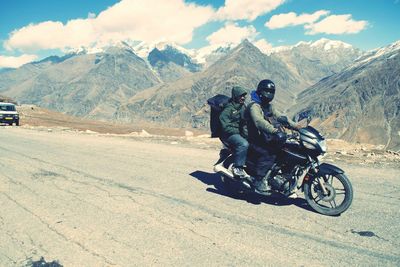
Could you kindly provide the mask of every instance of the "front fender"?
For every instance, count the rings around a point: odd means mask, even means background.
[[[302,183],[302,187],[307,183],[311,182],[311,181],[317,177],[328,175],[343,174],[344,172],[343,170],[333,165],[327,163],[323,163],[318,167],[318,171],[316,174],[308,173],[304,178]]]
[[[319,166],[317,175],[319,176],[335,174],[343,174],[344,172],[343,170],[333,165],[327,163],[323,163]]]

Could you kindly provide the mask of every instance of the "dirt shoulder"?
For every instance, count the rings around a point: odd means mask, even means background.
[[[201,135],[206,133],[206,132],[194,129],[165,128],[159,127],[155,124],[152,124],[145,122],[138,124],[131,124],[113,123],[104,121],[90,120],[72,116],[31,105],[22,105],[17,107],[17,109],[20,114],[20,125],[24,127],[41,127],[60,128],[64,130],[87,131],[91,131],[104,134],[121,134],[140,133],[144,131],[151,134],[170,136],[183,136],[188,135],[187,131],[190,131],[194,135]]]
[[[125,124],[83,119],[52,111],[32,105],[23,105],[17,107],[20,114],[20,125],[25,128],[42,131],[63,131],[74,132],[82,134],[95,134],[113,136],[140,140],[146,142],[160,143],[169,144],[177,146],[183,146],[207,149],[221,149],[221,144],[219,140],[210,138],[209,133],[207,132],[195,129],[163,128],[144,122],[140,124]],[[325,158],[326,161],[341,161],[349,163],[372,166],[384,166],[389,165],[396,168],[400,168],[400,153],[383,149],[383,146],[379,146],[368,144],[353,144],[342,140],[334,139],[328,139],[328,152]]]

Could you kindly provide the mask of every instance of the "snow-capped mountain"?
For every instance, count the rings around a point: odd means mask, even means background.
[[[182,49],[180,49],[174,45],[166,44],[161,45],[157,46],[151,50],[147,57],[148,61],[153,67],[159,63],[167,63],[172,62],[192,72],[196,72],[201,69],[200,65],[195,62],[188,53],[189,52]]]
[[[349,44],[341,41],[335,40],[331,40],[326,38],[322,38],[318,40],[313,42],[314,41],[301,41],[294,45],[290,46],[280,46],[274,47],[271,49],[271,53],[277,53],[285,51],[289,51],[298,48],[308,48],[313,50],[317,50],[321,51],[322,50],[326,51],[336,49],[353,49],[352,45]]]
[[[311,84],[316,82],[323,77],[329,76],[333,74],[341,71],[346,67],[352,64],[354,60],[361,56],[363,54],[360,50],[353,47],[349,44],[340,41],[330,40],[324,38],[314,42],[300,42],[293,46],[289,46],[277,47],[272,50],[271,56],[278,58],[297,71],[304,79],[308,80]]]
[[[137,55],[146,60],[163,81],[173,81],[178,79],[193,72],[197,72],[201,70],[202,66],[196,62],[196,61],[193,57],[193,51],[184,48],[174,43],[163,42],[150,44],[144,43],[142,42],[134,47],[133,49]]]
[[[59,62],[58,58],[48,59],[38,64],[27,64],[18,69],[8,71],[0,75],[0,93],[13,97],[21,103],[30,103],[71,114],[99,119],[131,121],[136,119],[155,121],[173,126],[188,126],[205,127],[207,115],[204,111],[204,104],[207,98],[217,93],[230,94],[231,85],[240,85],[250,90],[254,88],[259,80],[267,78],[273,79],[280,88],[275,101],[279,108],[288,108],[293,102],[297,94],[317,81],[336,72],[352,62],[356,55],[350,56],[353,48],[326,40],[314,43],[302,43],[280,52],[267,56],[246,39],[239,46],[209,47],[192,53],[173,44],[164,43],[153,46],[142,44],[136,46],[125,43],[103,48],[95,54],[83,50],[74,56]],[[206,65],[200,66],[194,59],[203,59]]]
[[[230,51],[238,45],[236,44],[229,44],[222,46],[216,45],[212,45],[201,48],[194,52],[193,56],[196,61],[197,62],[203,65],[205,69],[206,68],[214,63],[222,57],[229,53],[229,51]]]
[[[252,44],[249,41],[245,40],[203,71],[185,77],[176,81],[169,83],[160,84],[148,89],[142,91],[134,96],[127,102],[125,110],[129,110],[128,117],[134,120],[145,120],[156,122],[161,125],[177,127],[207,127],[209,116],[207,109],[206,100],[210,97],[216,94],[223,94],[230,95],[232,86],[237,85],[241,86],[247,89],[249,93],[256,87],[258,82],[262,79],[269,78],[273,79],[279,87],[275,102],[277,107],[282,110],[292,103],[294,98],[295,93],[308,86],[300,77],[287,68],[285,64],[276,58],[272,58],[262,53]]]
[[[367,52],[357,59],[356,62],[358,64],[364,64],[368,62],[372,61],[382,56],[386,56],[388,57],[393,56],[393,53],[399,52],[400,48],[400,41],[397,41],[385,47],[378,48]]]
[[[134,48],[133,49],[138,56],[144,59],[146,59],[149,55],[152,50],[157,49],[161,51],[168,49],[173,49],[179,51],[179,52],[188,56],[191,57],[193,56],[194,52],[193,50],[187,49],[172,42],[168,42],[148,43],[142,42],[132,47]]]

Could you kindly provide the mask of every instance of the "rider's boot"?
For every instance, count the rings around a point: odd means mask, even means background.
[[[268,182],[268,179],[271,174],[271,171],[273,170],[270,169],[265,176],[256,176],[253,183],[255,187],[256,191],[260,192],[261,193],[265,193],[271,191],[271,188]]]
[[[253,183],[255,187],[256,191],[258,191],[260,193],[266,193],[270,191],[271,191],[271,187],[269,186],[268,181],[266,177],[256,177]]]
[[[232,168],[232,172],[235,178],[238,179],[249,179],[250,177],[243,168],[244,167],[239,167],[233,166]]]

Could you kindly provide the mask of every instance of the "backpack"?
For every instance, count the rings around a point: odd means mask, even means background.
[[[225,95],[218,94],[213,97],[212,97],[207,100],[208,106],[209,104],[211,108],[210,117],[210,122],[211,138],[216,138],[221,136],[222,130],[221,121],[220,123],[219,117],[221,113],[230,100],[230,97],[229,97]]]

